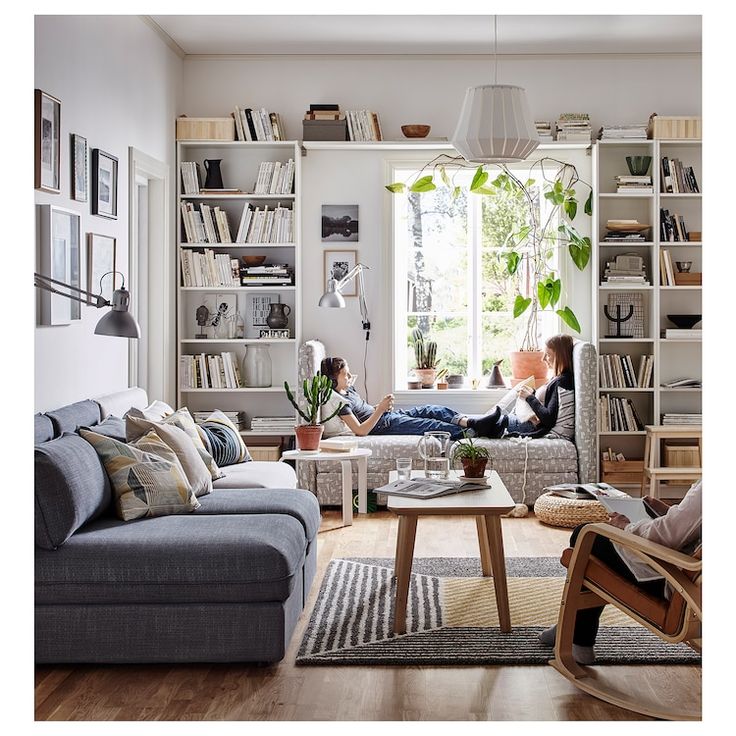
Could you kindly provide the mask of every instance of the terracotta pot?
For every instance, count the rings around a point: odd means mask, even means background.
[[[436,376],[436,368],[427,368],[423,369],[415,367],[414,372],[419,380],[421,381],[423,388],[431,388],[434,384]]]
[[[448,388],[448,383],[445,381],[438,381],[436,384],[436,388],[439,390],[447,390]]]
[[[474,459],[466,458],[461,458],[461,462],[463,467],[464,475],[470,478],[479,478],[483,477],[485,472],[488,461],[488,457]]]
[[[319,444],[321,440],[324,429],[324,425],[305,425],[300,425],[295,427],[297,446],[299,450],[306,451],[314,451],[319,449]]]
[[[532,375],[535,377],[537,386],[541,385],[547,381],[549,369],[543,360],[543,351],[515,351],[510,353],[512,372],[512,376],[517,382],[526,378]]]

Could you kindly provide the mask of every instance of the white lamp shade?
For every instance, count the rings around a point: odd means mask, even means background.
[[[525,159],[539,146],[539,138],[527,104],[525,90],[521,87],[509,85],[484,85],[468,88],[455,132],[452,139],[453,146],[467,161],[482,164],[488,163],[517,162]]]

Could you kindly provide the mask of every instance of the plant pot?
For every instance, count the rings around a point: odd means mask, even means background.
[[[448,383],[445,381],[438,381],[436,384],[436,388],[439,390],[447,390],[448,388]]]
[[[535,382],[537,386],[541,385],[547,381],[549,369],[543,360],[543,351],[515,351],[510,353],[510,358],[512,370],[512,376],[517,382],[525,379],[532,375],[535,377]]]
[[[324,429],[324,425],[306,425],[299,425],[295,427],[297,448],[302,451],[318,451]]]
[[[436,376],[436,368],[415,368],[414,371],[417,377],[421,382],[423,388],[431,388],[434,384]]]
[[[465,376],[457,374],[452,374],[447,376],[447,380],[448,388],[454,388],[458,389],[464,387]]]
[[[463,467],[464,475],[469,478],[479,478],[483,477],[485,472],[488,461],[487,457],[473,459],[467,458],[461,458],[461,462]]]

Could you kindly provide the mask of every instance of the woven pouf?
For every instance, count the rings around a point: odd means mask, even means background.
[[[535,501],[534,510],[536,517],[545,524],[558,527],[573,528],[583,523],[606,522],[609,518],[609,513],[603,504],[596,500],[574,499],[564,498],[549,492],[542,495]]]

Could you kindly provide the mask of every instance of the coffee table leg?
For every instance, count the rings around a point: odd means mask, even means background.
[[[367,457],[360,457],[357,459],[358,471],[358,512],[362,514],[367,514]]]
[[[488,577],[492,575],[491,557],[491,553],[487,528],[484,516],[477,516],[476,521],[480,553],[481,564],[483,576]]]
[[[510,632],[511,628],[506,574],[501,522],[500,517],[496,515],[488,515],[484,517],[490,554],[490,563],[492,570],[497,607],[501,631]],[[483,546],[481,543],[481,555]]]
[[[353,521],[352,488],[352,468],[350,460],[341,460],[342,477],[342,488],[343,492],[342,511],[343,523],[345,526],[352,525]]]
[[[406,617],[408,594],[413,557],[417,519],[416,515],[398,515],[399,523],[397,542],[395,566],[396,584],[396,596],[394,612],[394,633],[399,634],[406,633]]]

